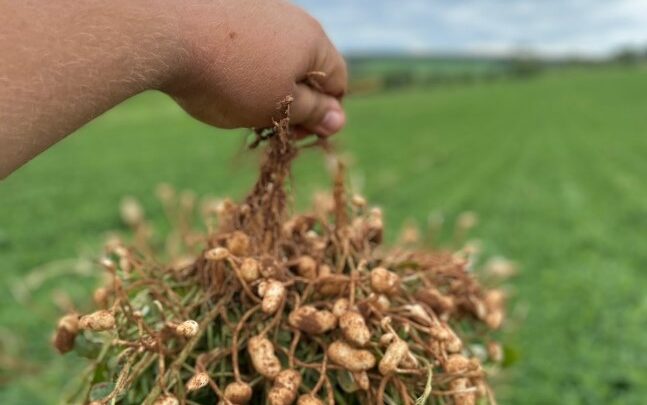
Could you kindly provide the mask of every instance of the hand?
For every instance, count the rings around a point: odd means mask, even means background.
[[[346,90],[347,74],[344,61],[315,20],[299,9],[283,0],[90,0],[58,0],[48,2],[36,1],[0,2],[0,45],[3,61],[0,66],[0,179],[89,121],[126,99],[148,89],[159,89],[168,93],[190,114],[207,123],[225,128],[270,126],[273,119],[280,118],[279,103],[289,95],[295,98],[291,108],[292,123],[297,126],[297,136],[312,133],[326,136],[338,132],[346,121],[340,101]],[[315,86],[308,86],[309,73],[314,73]]]
[[[273,118],[278,119],[280,103],[288,94],[295,98],[291,106],[291,122],[299,127],[300,134],[311,133],[326,136],[336,133],[344,126],[346,119],[340,101],[347,89],[347,72],[345,62],[328,38],[317,21],[299,8],[283,0],[247,0],[225,1],[179,0],[183,2],[179,12],[179,33],[186,52],[182,69],[164,89],[192,116],[211,125],[225,128],[270,126]],[[309,86],[309,79],[315,81],[316,86]]]

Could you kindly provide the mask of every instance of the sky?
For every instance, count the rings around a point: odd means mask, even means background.
[[[576,55],[588,57],[603,57],[627,46],[647,48],[647,0],[296,0],[296,2],[318,18],[337,46],[346,53],[385,51],[415,53],[446,53],[500,55],[513,52],[526,51],[549,57]]]

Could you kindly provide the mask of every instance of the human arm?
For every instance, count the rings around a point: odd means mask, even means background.
[[[316,134],[329,135],[340,130],[346,120],[339,100],[346,90],[346,68],[344,62],[317,22],[300,9],[283,0],[113,0],[109,2],[97,0],[19,1],[0,0],[0,178],[4,177],[39,153],[123,100],[149,89],[160,90],[170,95],[191,115],[207,123],[224,128],[268,126],[279,111],[279,103],[288,94],[295,98],[292,108],[292,122]],[[322,93],[305,84],[309,72],[324,72],[318,79]]]

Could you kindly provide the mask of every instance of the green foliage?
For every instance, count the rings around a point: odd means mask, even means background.
[[[349,65],[351,73],[351,91],[358,93],[373,92],[379,90],[390,90],[417,87],[432,87],[461,84],[483,81],[495,80],[504,77],[522,77],[514,71],[512,62],[502,59],[488,58],[412,56],[394,56],[358,56],[349,58]],[[537,65],[538,69],[542,67],[541,63]]]
[[[645,59],[645,55],[643,51],[637,49],[629,48],[624,48],[618,52],[614,57],[615,62],[625,65],[634,65],[639,63]]]
[[[542,61],[538,59],[531,56],[522,56],[511,60],[509,67],[509,72],[513,77],[522,78],[527,78],[532,77],[540,73],[544,67]]]
[[[640,404],[647,395],[647,312],[644,235],[647,227],[646,150],[647,89],[642,71],[602,68],[592,71],[549,72],[531,81],[515,81],[423,91],[400,92],[349,100],[349,128],[338,140],[355,157],[354,178],[369,200],[383,205],[392,240],[398,224],[411,217],[423,222],[430,212],[443,211],[448,223],[459,213],[468,209],[479,213],[481,225],[475,230],[488,254],[504,254],[522,263],[506,345],[518,358],[499,387],[501,404]],[[44,154],[0,185],[0,264],[0,355],[0,381],[13,380],[0,388],[0,402],[11,404],[54,403],[65,383],[75,376],[81,362],[73,353],[61,359],[53,354],[47,342],[59,311],[51,304],[54,291],[66,291],[81,306],[93,282],[89,277],[63,276],[45,280],[29,299],[17,301],[12,294],[14,283],[34,267],[50,262],[95,252],[106,231],[120,227],[117,206],[122,195],[131,193],[141,199],[153,219],[163,217],[152,191],[160,180],[201,193],[241,196],[252,184],[256,163],[238,154],[241,134],[225,134],[192,121],[162,96],[149,94],[126,103]],[[317,153],[308,153],[297,163],[296,188],[302,199],[315,188],[327,188],[328,180]],[[21,361],[17,371],[4,369],[8,355]]]

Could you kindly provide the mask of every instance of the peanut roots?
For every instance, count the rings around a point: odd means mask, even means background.
[[[347,404],[474,404],[479,397],[494,401],[483,366],[494,367],[501,359],[501,349],[489,334],[503,322],[503,294],[498,290],[485,290],[474,277],[464,256],[442,251],[397,248],[382,250],[383,224],[381,210],[368,208],[364,198],[357,196],[347,200],[341,168],[337,174],[332,195],[319,198],[312,213],[287,217],[286,179],[297,150],[287,135],[288,121],[284,117],[268,135],[266,157],[254,190],[243,203],[205,201],[201,213],[208,232],[194,230],[190,223],[195,214],[195,198],[190,193],[177,196],[169,186],[161,187],[158,194],[175,228],[161,248],[151,235],[151,228],[136,200],[126,199],[123,216],[135,232],[132,246],[113,240],[106,247],[105,257],[101,262],[107,277],[94,295],[97,311],[88,315],[68,314],[59,321],[54,342],[60,352],[76,351],[92,359],[80,388],[71,395],[70,402],[100,404],[113,403],[176,404],[180,403],[263,404],[334,404],[339,397]],[[480,353],[473,351],[474,346],[488,348]]]

